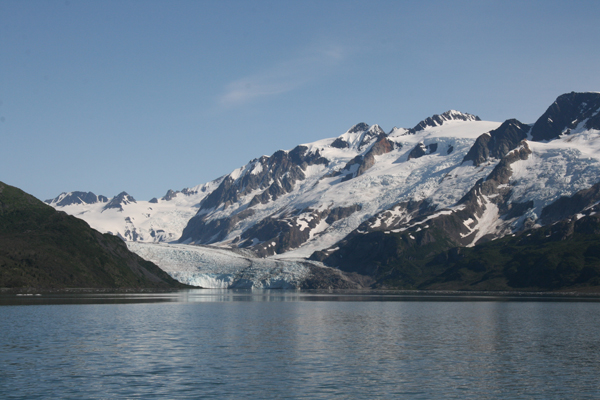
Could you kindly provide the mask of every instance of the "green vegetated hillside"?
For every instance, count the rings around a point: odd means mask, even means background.
[[[556,291],[561,290],[600,291],[600,216],[593,215],[578,219],[574,218],[561,221],[553,225],[526,231],[519,235],[506,237],[468,248],[458,247],[440,230],[433,229],[416,232],[387,233],[373,232],[350,240],[324,262],[334,265],[345,271],[349,271],[371,276],[376,279],[376,287],[429,290],[517,290]]]
[[[0,182],[0,287],[9,288],[175,288],[189,287],[176,281],[154,264],[144,260],[128,250],[124,242],[116,236],[100,233],[92,228],[84,221],[56,210],[19,189]]]

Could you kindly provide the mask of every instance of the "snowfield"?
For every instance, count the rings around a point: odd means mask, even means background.
[[[548,142],[527,142],[533,153],[529,158],[512,164],[513,173],[510,184],[513,188],[512,200],[516,202],[534,201],[535,209],[531,211],[529,216],[535,219],[540,217],[542,208],[555,201],[562,196],[570,196],[578,191],[589,188],[600,180],[600,131],[590,130],[576,132]]]
[[[118,236],[127,241],[156,242],[167,242],[176,241],[180,236],[187,223],[197,212],[202,199],[216,188],[221,180],[220,179],[187,189],[190,194],[178,193],[171,200],[156,199],[156,202],[144,201],[129,202],[128,204],[122,204],[122,209],[114,208],[104,209],[107,203],[99,202],[91,204],[76,204],[58,207],[54,203],[49,203],[57,209],[84,220],[93,228],[103,233],[109,233]]]

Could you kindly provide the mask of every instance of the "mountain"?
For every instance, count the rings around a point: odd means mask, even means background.
[[[16,188],[0,182],[0,287],[7,288],[166,288],[182,288],[187,286],[176,281],[155,265],[130,252],[120,239],[112,235],[99,233],[82,220],[58,211]],[[92,196],[77,196],[72,196],[72,201],[79,201],[91,200]]]
[[[51,204],[56,207],[62,207],[70,205],[80,205],[100,203],[104,203],[108,202],[108,198],[104,196],[97,196],[92,192],[82,192],[76,191],[68,193],[64,192],[62,193],[54,199],[47,200],[44,202]]]
[[[469,247],[457,247],[439,230],[428,229],[415,232],[373,233],[342,247],[339,256],[352,261],[339,264],[343,271],[356,273],[374,278],[373,287],[427,290],[455,290],[552,291],[556,290],[583,291],[598,291],[600,283],[600,207],[597,203],[583,213],[547,226],[535,228]]]
[[[159,200],[118,202],[120,208],[106,210],[107,203],[59,205],[60,197],[49,202],[56,208],[81,217],[103,232],[111,232],[129,241],[181,243],[196,252],[210,252],[206,246],[216,246],[276,260],[313,260],[349,273],[360,273],[380,286],[414,287],[423,283],[409,270],[427,265],[436,257],[459,248],[477,248],[487,242],[541,227],[581,213],[596,198],[592,188],[600,181],[600,93],[569,93],[559,97],[535,123],[528,124],[512,119],[501,122],[482,121],[479,117],[453,110],[424,119],[412,128],[394,128],[386,133],[380,126],[359,123],[340,135],[258,158],[214,181],[195,188],[188,193],[170,191]],[[439,263],[425,274],[429,279],[449,266]],[[390,274],[397,274],[404,264],[406,280],[385,278]]]
[[[75,192],[63,193],[55,198],[45,202],[59,210],[83,219],[96,229],[104,233],[109,233],[128,241],[157,242],[169,242],[179,239],[182,231],[188,222],[198,211],[199,204],[204,197],[217,187],[221,179],[215,181],[178,191],[169,190],[164,196],[146,201],[137,201],[125,191],[111,198],[103,196],[96,196],[92,193]]]
[[[442,206],[449,206],[461,198],[470,188],[471,180],[465,179],[444,189],[439,186],[448,169],[459,164],[478,136],[499,126],[497,122],[485,122],[474,116],[453,111],[421,122],[412,130],[396,128],[387,134],[377,125],[357,124],[338,137],[298,146],[290,151],[278,151],[270,157],[261,157],[225,177],[218,187],[201,202],[198,212],[188,223],[179,242],[191,244],[216,244],[248,249],[260,256],[284,254],[289,257],[307,257],[315,251],[335,244],[373,215],[394,205],[400,201],[420,200],[433,195]],[[485,172],[472,168],[464,173],[474,178],[482,178]]]
[[[469,165],[476,168],[492,164],[494,168],[482,179],[478,180],[466,194],[450,208],[432,207],[430,198],[423,204],[401,203],[372,217],[335,246],[313,254],[312,258],[346,271],[355,272],[374,277],[382,285],[414,288],[424,284],[424,279],[443,272],[444,268],[436,270],[431,260],[449,249],[476,246],[492,240],[517,234],[588,212],[600,199],[597,194],[600,174],[600,132],[592,123],[600,112],[600,94],[571,94],[561,96],[537,122],[529,127],[516,120],[508,120],[495,130],[479,137],[464,158],[461,166]],[[575,115],[571,112],[563,125],[552,124],[551,130],[562,134],[547,133],[548,117],[565,99],[569,100],[569,110],[578,109],[582,114]],[[538,140],[534,140],[531,132],[538,132]],[[597,108],[590,113],[590,102]],[[444,179],[454,179],[455,175],[449,174]],[[467,254],[477,254],[476,250],[468,250]],[[552,114],[557,121],[562,119]]]

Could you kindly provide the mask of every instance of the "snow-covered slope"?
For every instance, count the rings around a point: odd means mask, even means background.
[[[85,220],[90,226],[104,233],[110,233],[118,236],[127,241],[156,242],[170,242],[178,239],[187,223],[196,213],[202,200],[209,193],[220,184],[220,179],[205,184],[175,192],[170,189],[166,195],[159,199],[155,198],[149,201],[137,201],[132,197],[124,192],[110,199],[103,196],[96,196],[92,193],[75,192],[63,193],[57,197],[46,202],[57,209]]]
[[[283,281],[297,285],[302,265],[291,262],[292,267],[258,262],[248,255],[277,258],[277,262],[312,257],[321,260],[330,260],[341,254],[339,248],[360,242],[360,237],[374,232],[407,233],[406,240],[434,240],[423,232],[433,229],[453,246],[469,246],[556,220],[560,213],[555,201],[589,188],[600,181],[600,93],[569,93],[559,97],[534,124],[524,124],[516,120],[501,122],[481,121],[478,117],[452,110],[423,120],[412,129],[395,128],[386,134],[378,125],[358,124],[339,136],[306,144],[255,159],[218,180],[180,192],[170,192],[160,200],[136,201],[124,192],[112,199],[74,191],[48,202],[59,209],[82,218],[99,231],[114,233],[131,242],[171,242],[172,247],[132,245],[132,249],[165,265],[168,258],[176,259],[190,249],[176,272],[188,263],[195,264],[195,273],[185,272],[188,282],[199,271],[197,265],[203,264],[201,278],[205,284],[227,286],[236,285],[234,276],[254,265],[266,274],[264,279],[254,273],[251,285],[268,286],[277,281],[268,271],[292,271]],[[227,252],[227,257],[216,258],[214,246],[245,251],[245,256]],[[198,261],[198,251],[212,255],[204,261]],[[568,210],[583,211],[581,207],[572,202]],[[220,266],[212,273],[208,265]],[[184,245],[212,245],[203,247]]]
[[[516,120],[508,120],[495,130],[480,136],[457,167],[449,171],[438,185],[439,191],[427,197],[426,202],[416,205],[402,201],[390,209],[379,213],[363,223],[343,240],[331,247],[314,255],[315,259],[324,260],[331,265],[343,265],[352,248],[361,243],[375,240],[370,234],[382,231],[387,234],[399,234],[413,246],[420,246],[442,238],[450,246],[471,246],[568,217],[562,210],[567,203],[570,213],[583,215],[599,201],[588,189],[600,183],[600,94],[572,93],[560,97],[534,125],[525,125]],[[457,201],[442,208],[436,193],[448,194],[457,179],[465,179],[471,187],[465,195]],[[472,179],[473,170],[484,172],[481,180]],[[566,121],[562,127],[551,121]],[[564,117],[563,112],[568,112],[568,118]],[[578,198],[569,200],[576,193]],[[534,140],[534,132],[540,140]]]
[[[493,168],[492,162],[487,166],[461,166],[462,159],[479,136],[498,127],[501,123],[482,121],[473,116],[452,111],[444,114],[445,118],[431,118],[432,124],[421,123],[418,130],[394,129],[387,135],[376,125],[358,124],[341,136],[299,146],[292,150],[255,160],[226,177],[218,188],[205,199],[198,213],[189,223],[182,235],[182,243],[226,245],[250,249],[261,257],[277,254],[293,257],[307,257],[315,251],[331,246],[351,232],[370,217],[403,201],[419,201],[431,198],[434,207],[444,208],[456,203],[472,186],[474,182],[483,177]],[[450,182],[442,178],[450,174],[457,178]]]

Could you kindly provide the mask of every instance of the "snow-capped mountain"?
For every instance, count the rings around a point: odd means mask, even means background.
[[[401,202],[418,201],[431,197],[436,205],[443,208],[453,204],[466,194],[476,180],[485,176],[486,168],[462,168],[460,178],[445,186],[442,178],[460,164],[465,155],[479,136],[498,127],[500,123],[483,121],[472,115],[450,111],[425,120],[411,130],[395,128],[387,135],[378,125],[357,124],[340,136],[298,146],[290,151],[280,151],[269,157],[260,157],[225,177],[219,186],[202,201],[199,211],[183,231],[180,242],[195,244],[216,244],[249,249],[261,256],[282,255],[293,257],[308,257],[315,251],[334,245],[370,217]]]
[[[369,258],[352,256],[356,249],[368,242],[380,242],[380,234],[399,235],[410,246],[421,247],[437,241],[439,250],[454,247],[466,247],[548,224],[577,214],[581,217],[594,214],[600,198],[597,194],[600,178],[600,93],[571,93],[559,97],[542,117],[533,125],[525,125],[516,120],[508,120],[496,129],[479,137],[456,168],[450,170],[442,179],[439,186],[443,188],[474,170],[486,171],[482,179],[470,182],[472,186],[462,198],[450,206],[441,207],[433,195],[422,202],[401,202],[388,210],[379,213],[363,223],[343,240],[328,249],[314,254],[313,258],[334,266],[351,265],[347,271],[359,271]],[[438,245],[445,240],[447,244]]]
[[[210,245],[243,250],[254,256],[299,259],[311,257],[342,268],[348,262],[348,255],[372,239],[372,234],[397,235],[420,246],[436,240],[447,248],[454,246],[471,246],[556,221],[566,211],[556,204],[568,203],[572,213],[592,212],[595,196],[581,194],[600,181],[600,93],[569,93],[559,97],[533,125],[514,120],[502,122],[482,121],[479,117],[453,110],[425,119],[411,129],[395,128],[387,133],[377,125],[357,124],[341,135],[260,157],[212,182],[179,192],[169,191],[161,200],[136,201],[124,192],[112,199],[79,192],[65,193],[48,202],[56,208],[81,218],[100,231],[113,233],[128,241],[147,242],[178,242],[182,245]],[[587,201],[567,200],[570,196]]]
[[[97,196],[93,193],[77,192],[63,193],[53,199],[46,200],[46,202],[57,209],[78,217],[84,220],[94,228],[104,233],[111,233],[127,241],[156,242],[170,242],[178,239],[188,220],[196,214],[200,203],[208,193],[218,186],[220,179],[208,183],[177,191],[169,190],[161,199],[155,198],[148,201],[137,201],[126,192],[122,192],[110,199],[104,196]]]

